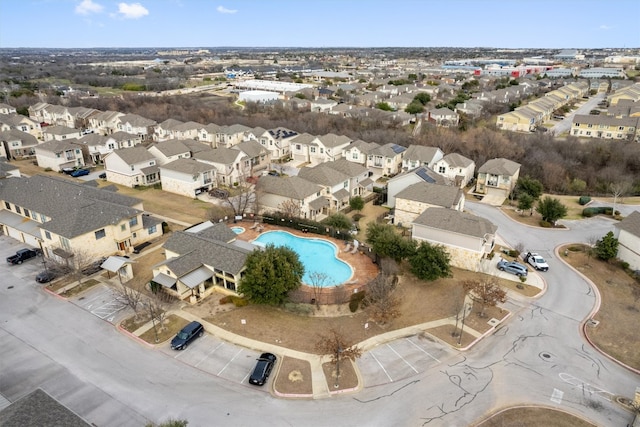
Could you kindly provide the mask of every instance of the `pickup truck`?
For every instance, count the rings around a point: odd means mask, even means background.
[[[21,249],[16,252],[16,254],[11,256],[6,259],[9,264],[22,264],[23,261],[36,257],[39,253],[38,251],[31,249]]]
[[[539,271],[548,271],[549,267],[546,261],[543,257],[536,253],[527,252],[524,256],[524,260],[534,268]]]

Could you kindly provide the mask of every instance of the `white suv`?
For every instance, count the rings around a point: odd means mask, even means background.
[[[528,263],[538,271],[548,271],[549,267],[546,261],[543,257],[536,253],[527,252],[524,256],[524,261]]]

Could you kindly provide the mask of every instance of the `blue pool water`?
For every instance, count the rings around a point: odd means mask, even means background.
[[[282,246],[287,246],[294,250],[298,255],[305,268],[305,272],[302,279],[303,283],[311,285],[312,283],[310,276],[311,273],[316,272],[325,273],[328,277],[323,287],[329,287],[338,285],[344,283],[350,279],[353,273],[351,267],[343,261],[337,258],[337,247],[330,242],[322,239],[312,238],[302,238],[287,232],[281,231],[271,231],[262,234],[253,241],[263,245],[272,244],[277,247]]]
[[[239,234],[241,234],[245,232],[245,229],[242,227],[231,227],[231,229],[234,233]]]

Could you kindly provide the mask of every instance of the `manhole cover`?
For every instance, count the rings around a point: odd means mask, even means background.
[[[13,289],[14,287],[15,286],[11,285],[6,288],[8,289]]]
[[[546,353],[542,353],[542,356],[545,358],[550,358],[551,356],[550,354]]]

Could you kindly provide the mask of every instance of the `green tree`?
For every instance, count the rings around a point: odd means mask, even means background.
[[[394,110],[388,103],[384,102],[380,102],[375,105],[375,107],[378,109],[385,111],[394,111]]]
[[[246,298],[253,303],[275,305],[281,304],[286,301],[289,292],[296,289],[300,286],[302,277],[304,273],[304,266],[300,261],[297,253],[288,247],[278,247],[270,244],[263,250],[256,250],[249,255],[246,262],[246,273],[240,283],[238,290]]]
[[[419,114],[423,112],[424,112],[424,107],[421,103],[417,102],[414,101],[407,105],[407,106],[404,111],[409,114]]]
[[[537,212],[541,214],[542,220],[554,224],[559,219],[567,215],[567,208],[557,199],[547,196],[539,201],[536,208]]]
[[[350,218],[344,214],[340,213],[335,213],[326,218],[323,223],[329,226],[339,229],[344,229],[349,230],[352,226],[352,222]]]
[[[524,211],[532,209],[534,204],[534,198],[530,195],[526,193],[524,193],[518,196],[518,203],[517,207],[524,213]]]
[[[416,250],[414,255],[409,258],[409,262],[411,266],[411,272],[417,277],[422,280],[427,280],[431,281],[437,279],[451,276],[450,259],[449,255],[441,245],[431,245],[429,242],[422,241]]]
[[[429,102],[431,101],[431,97],[428,93],[422,92],[414,96],[413,101],[414,101],[418,102],[424,106],[425,105]]]
[[[418,80],[418,78],[417,74],[413,73],[409,73],[407,77],[408,77],[409,80],[413,80],[414,81]]]
[[[615,238],[613,232],[609,231],[603,238],[598,240],[595,245],[595,250],[596,256],[600,259],[607,261],[616,257],[617,256],[618,248],[619,243],[617,238]]]
[[[527,194],[531,196],[534,200],[538,199],[542,194],[544,190],[543,184],[539,180],[532,178],[528,176],[525,176],[518,179],[516,187],[516,192],[519,198],[521,194]]]
[[[377,254],[382,257],[388,257],[398,262],[409,257],[415,253],[415,242],[404,238],[396,232],[395,228],[391,225],[385,224],[370,223],[367,228],[366,236],[366,240]]]
[[[364,207],[365,204],[363,199],[359,196],[355,196],[350,199],[349,202],[351,209],[357,211],[361,211]]]

